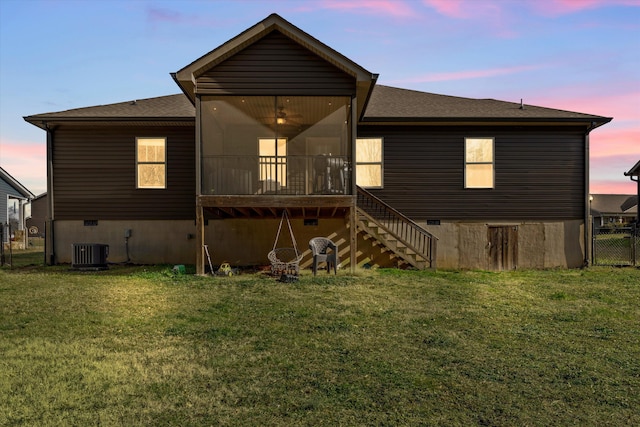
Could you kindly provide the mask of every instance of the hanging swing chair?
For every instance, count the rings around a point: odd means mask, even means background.
[[[303,257],[303,255],[299,252],[286,209],[283,212],[272,251],[268,253],[268,258],[271,263],[271,274],[277,276],[287,275],[298,276],[299,274],[299,264]],[[294,247],[288,247],[276,248],[282,228],[283,223],[286,218],[293,246]]]

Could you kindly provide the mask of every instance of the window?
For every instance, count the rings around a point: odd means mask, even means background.
[[[369,188],[382,188],[383,184],[383,153],[382,155],[383,142],[383,138],[358,138],[356,141],[356,181],[358,186]]]
[[[286,166],[287,142],[286,138],[258,138],[260,162],[260,180],[265,181],[269,180],[286,187]]]
[[[166,188],[166,138],[136,138],[137,188],[146,189],[162,189]]]
[[[494,188],[494,138],[465,138],[465,188]]]

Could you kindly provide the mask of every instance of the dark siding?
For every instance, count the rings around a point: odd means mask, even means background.
[[[196,92],[200,94],[275,95],[340,95],[351,96],[356,92],[355,79],[300,45],[275,30],[257,42],[208,71],[197,79]]]
[[[171,127],[149,127],[113,126],[106,127],[86,126],[63,126],[54,132],[54,206],[55,219],[105,219],[117,220],[128,219],[195,219],[195,131],[193,126]],[[136,189],[135,137],[167,137],[167,189]]]
[[[445,220],[564,220],[584,218],[584,132],[578,129],[504,128],[485,129],[471,128],[381,127],[360,126],[358,136],[384,136],[384,189],[370,191],[414,220],[438,219]],[[495,189],[464,189],[464,137],[495,137]]]

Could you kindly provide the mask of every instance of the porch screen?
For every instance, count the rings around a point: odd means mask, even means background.
[[[288,194],[292,195],[327,194],[350,188],[337,177],[327,175],[327,168],[317,169],[317,158],[327,158],[332,165],[349,165],[351,148],[350,141],[350,98],[334,96],[219,96],[202,95],[198,106],[197,119],[201,126],[200,148],[201,152],[201,190],[203,194],[227,195]]]

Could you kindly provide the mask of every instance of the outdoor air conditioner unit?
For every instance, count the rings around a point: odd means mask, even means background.
[[[87,243],[74,243],[72,246],[72,268],[77,269],[108,269],[107,260],[109,246],[105,244]]]

